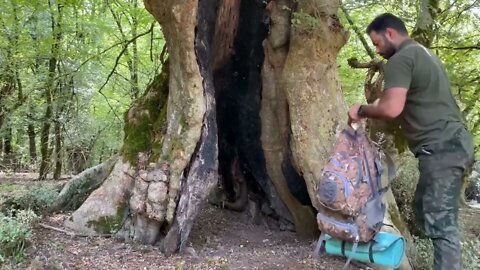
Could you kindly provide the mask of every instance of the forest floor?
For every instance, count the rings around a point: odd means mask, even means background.
[[[73,236],[51,228],[65,229],[62,222],[69,217],[69,213],[56,214],[43,217],[39,224],[48,226],[37,226],[26,248],[25,258],[20,263],[10,263],[0,267],[1,270],[20,269],[38,270],[69,269],[169,269],[175,270],[192,269],[314,269],[334,270],[343,268],[345,259],[331,256],[319,258],[313,256],[315,240],[306,241],[298,239],[295,233],[281,230],[274,220],[265,219],[259,224],[253,224],[248,211],[241,213],[206,205],[193,226],[188,245],[187,252],[183,255],[165,257],[156,246],[141,245],[136,243],[126,243],[113,238]],[[0,198],[6,194],[4,190],[21,190],[26,186],[40,183],[26,177],[4,179],[0,174]],[[469,229],[476,235],[480,235],[480,209],[469,208],[462,211],[462,215],[471,225]],[[356,263],[348,268],[354,270],[369,268]],[[60,184],[54,182],[48,181],[49,184]]]

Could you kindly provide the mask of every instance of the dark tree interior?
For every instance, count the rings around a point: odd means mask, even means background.
[[[252,0],[240,0],[227,1],[213,10],[209,0],[201,0],[199,14],[199,23],[197,30],[197,40],[202,38],[204,46],[211,47],[210,58],[216,104],[216,118],[218,127],[219,165],[220,183],[226,196],[225,206],[233,210],[241,211],[245,209],[247,197],[265,200],[265,193],[269,193],[272,187],[267,184],[269,180],[267,174],[264,155],[260,139],[261,131],[261,121],[260,117],[262,80],[261,70],[264,59],[264,50],[262,44],[268,33],[269,17],[266,8],[266,1]],[[282,166],[291,192],[302,204],[311,205],[305,182],[292,166],[290,160],[286,160]],[[197,55],[210,54],[197,45]],[[212,23],[212,17],[216,17],[216,24]],[[216,26],[215,30],[206,26]],[[202,8],[208,6],[208,9]]]

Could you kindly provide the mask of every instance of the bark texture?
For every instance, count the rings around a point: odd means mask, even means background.
[[[177,197],[181,187],[181,180],[183,171],[187,166],[201,136],[201,129],[206,108],[206,104],[203,91],[203,81],[197,61],[195,50],[195,29],[197,25],[198,0],[177,1],[173,0],[160,1],[144,0],[145,7],[156,19],[160,24],[165,37],[170,59],[169,97],[168,102],[166,137],[163,142],[160,159],[170,160],[171,180],[169,185],[168,204],[166,218],[169,223],[173,222]]]
[[[283,70],[289,50],[291,9],[294,7],[294,1],[271,1],[267,8],[270,13],[270,31],[268,37],[263,43],[265,54],[265,58],[262,70],[262,89],[261,118],[262,129],[261,140],[266,162],[267,172],[279,197],[286,206],[294,222],[296,231],[302,236],[307,237],[312,237],[318,231],[313,210],[309,205],[303,205],[292,193],[289,188],[285,167],[292,166],[289,143],[290,135],[290,120],[288,106],[285,89],[281,83]],[[297,182],[291,184],[292,187],[305,185],[302,178],[298,177]]]
[[[101,185],[111,172],[113,166],[117,160],[117,157],[113,157],[103,163],[88,169],[75,176],[63,187],[58,196],[55,203],[51,209],[55,211],[60,210],[70,210],[77,209],[93,191]]]
[[[316,195],[318,181],[322,168],[333,148],[336,133],[346,124],[346,106],[338,79],[337,56],[340,49],[346,42],[348,38],[348,34],[343,28],[336,15],[341,1],[332,0],[328,1],[299,1],[294,16],[295,20],[290,36],[290,46],[284,69],[281,83],[284,87],[289,107],[289,114],[291,125],[291,148],[297,171],[302,175],[305,180],[313,206],[318,208],[318,202]]]

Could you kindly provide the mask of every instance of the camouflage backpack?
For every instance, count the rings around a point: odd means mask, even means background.
[[[381,157],[382,153],[379,147],[368,138],[363,128],[354,129],[349,127],[340,132],[334,151],[322,172],[318,188],[317,198],[320,204],[317,220],[319,228],[322,233],[318,242],[316,253],[320,254],[326,233],[333,238],[353,243],[351,252],[355,254],[358,243],[365,243],[370,241],[380,229],[383,224],[386,207],[383,201],[383,195],[389,188],[382,186],[381,176],[383,172]],[[391,158],[385,154],[390,182],[395,176],[395,169]],[[347,264],[351,261],[349,257]]]

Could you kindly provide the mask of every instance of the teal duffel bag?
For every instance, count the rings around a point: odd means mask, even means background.
[[[354,252],[352,252],[353,244],[341,240],[335,239],[328,235],[325,235],[325,251],[327,254],[343,256],[349,258],[359,261],[381,265],[395,268],[399,267],[403,259],[405,251],[405,239],[400,235],[384,232],[378,232],[370,243],[360,244],[359,243]]]

